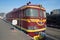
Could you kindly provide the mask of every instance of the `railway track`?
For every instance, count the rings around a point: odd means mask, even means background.
[[[60,29],[53,28],[49,27],[47,27],[46,34],[52,38],[52,39],[56,40],[60,40]]]

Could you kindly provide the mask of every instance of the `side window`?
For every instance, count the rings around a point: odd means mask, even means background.
[[[44,12],[44,16],[46,19],[46,12]]]
[[[40,17],[43,17],[43,12],[44,11],[40,10]]]
[[[25,14],[27,15],[25,16],[30,16],[30,9],[26,9]]]
[[[22,18],[23,16],[23,11],[20,11],[19,13],[19,17]]]

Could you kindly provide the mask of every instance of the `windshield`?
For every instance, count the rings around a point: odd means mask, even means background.
[[[36,9],[26,9],[25,12],[26,16],[29,16],[38,17],[38,10]]]
[[[46,12],[44,12],[44,16],[46,19]]]
[[[44,11],[40,10],[40,17],[43,17],[43,12]]]
[[[44,17],[45,19],[46,15],[45,11],[40,10],[40,17]]]

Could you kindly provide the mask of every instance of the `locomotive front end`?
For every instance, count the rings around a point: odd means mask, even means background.
[[[30,4],[32,5],[27,5],[21,8],[22,10],[23,8],[24,14],[24,18],[20,20],[22,20],[22,25],[20,26],[24,27],[22,29],[26,31],[28,35],[34,38],[34,40],[37,40],[45,38],[45,34],[46,26],[46,16],[45,9],[41,6],[43,5],[34,5]]]

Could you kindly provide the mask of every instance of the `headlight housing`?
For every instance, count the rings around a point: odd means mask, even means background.
[[[38,28],[35,26],[29,26],[28,29],[30,30],[34,30]]]

